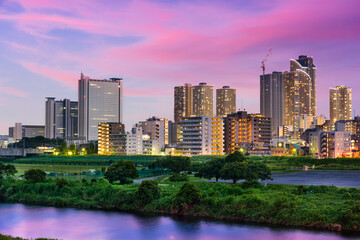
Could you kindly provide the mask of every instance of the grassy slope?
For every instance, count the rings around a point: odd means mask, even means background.
[[[161,192],[161,198],[156,200],[142,208],[135,205],[134,193],[138,189],[138,184],[126,185],[112,185],[105,182],[91,183],[71,182],[70,186],[66,186],[60,189],[53,182],[33,184],[29,184],[19,180],[3,180],[0,189],[0,196],[9,201],[53,206],[110,209],[126,211],[144,211],[156,213],[177,214],[225,219],[258,223],[281,224],[292,226],[316,227],[324,229],[334,230],[335,224],[341,224],[344,231],[355,231],[360,225],[360,189],[350,189],[322,186],[311,186],[306,189],[309,193],[298,194],[298,186],[276,185],[260,186],[252,188],[244,188],[241,184],[231,185],[223,183],[194,182],[201,190],[202,199],[199,205],[190,207],[185,211],[178,213],[172,206],[172,200],[184,182],[174,183],[164,180],[160,182]]]

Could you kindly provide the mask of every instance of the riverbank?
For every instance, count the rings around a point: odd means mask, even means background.
[[[350,188],[339,188],[331,186],[307,186],[275,185],[269,184],[265,186],[258,184],[247,186],[243,184],[235,184],[199,182],[192,182],[200,189],[201,197],[200,203],[181,209],[175,208],[172,201],[183,183],[160,182],[161,197],[144,206],[138,206],[135,202],[135,193],[138,188],[139,184],[123,185],[111,185],[106,180],[93,183],[69,182],[69,185],[60,187],[52,180],[42,183],[30,184],[22,180],[4,179],[0,181],[0,197],[3,201],[60,207],[71,207],[89,209],[113,210],[131,212],[145,212],[157,214],[192,216],[251,223],[256,223],[327,230],[331,231],[359,233],[360,219],[360,189]]]

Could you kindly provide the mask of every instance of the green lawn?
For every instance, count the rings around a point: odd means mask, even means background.
[[[95,166],[75,165],[61,165],[41,164],[13,164],[16,168],[18,172],[16,175],[17,176],[23,175],[25,171],[26,171],[30,169],[38,169],[42,170],[46,172],[66,174],[69,173],[83,173],[83,171],[89,172],[90,169],[98,170],[101,171],[101,168],[107,166]]]

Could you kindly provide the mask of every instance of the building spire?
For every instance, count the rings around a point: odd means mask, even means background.
[[[80,79],[83,79],[84,77],[84,75],[81,69],[81,72]]]

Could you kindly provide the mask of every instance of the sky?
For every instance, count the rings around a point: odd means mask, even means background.
[[[77,101],[77,84],[81,71],[90,78],[101,79],[119,77],[124,78],[124,106],[123,117],[127,130],[136,122],[155,116],[173,119],[173,87],[189,83],[206,82],[216,88],[228,85],[237,89],[237,107],[253,113],[259,112],[259,76],[262,72],[260,65],[271,47],[272,53],[266,61],[266,72],[289,70],[289,59],[304,55],[312,56],[317,69],[317,90],[318,114],[329,116],[329,88],[344,84],[353,90],[353,108],[356,114],[360,113],[360,0],[252,0],[106,0],[0,0],[0,134],[8,134],[8,127],[18,122],[25,124],[45,124],[45,97],[68,98]]]

